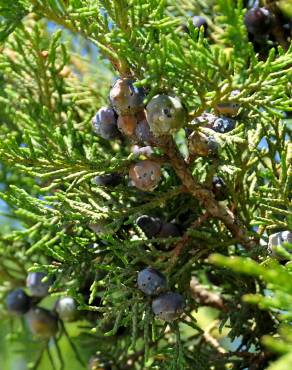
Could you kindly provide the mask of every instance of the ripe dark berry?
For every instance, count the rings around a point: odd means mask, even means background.
[[[178,130],[185,125],[187,115],[185,110],[179,98],[166,95],[155,95],[146,107],[146,112],[147,120],[149,124],[151,130],[155,136],[166,135],[172,134]]]
[[[144,92],[142,88],[138,88],[134,86],[134,80],[127,78],[121,78],[116,81],[110,92],[109,97],[110,102],[115,110],[119,115],[124,115],[133,114],[143,109],[144,105],[143,106],[143,101],[145,96]]]
[[[175,224],[166,222],[164,223],[163,223],[160,231],[156,237],[157,238],[166,238],[177,237],[181,236],[181,234],[178,228]],[[158,250],[163,251],[168,251],[174,248],[175,247],[175,243],[162,242],[160,243],[155,243],[154,247]]]
[[[98,248],[100,248],[98,243],[89,243],[91,244],[87,244],[89,245],[87,246],[90,251],[95,254],[98,254],[102,251]],[[89,226],[90,228],[92,227],[90,226]]]
[[[159,164],[153,161],[149,160],[144,160],[132,165],[129,171],[129,176],[131,180],[133,185],[139,189],[145,191],[152,191],[158,184],[160,180],[161,176],[161,169]]]
[[[193,16],[191,20],[192,22],[192,24],[195,29],[203,27],[204,32],[204,36],[208,35],[207,34],[208,25],[206,21],[206,19],[201,16]],[[182,28],[186,33],[190,33],[190,27],[185,25],[183,25]]]
[[[232,119],[227,117],[219,117],[221,118],[217,118],[211,126],[207,126],[217,132],[222,133],[226,133],[234,129],[235,127],[235,120]]]
[[[137,278],[138,287],[143,293],[150,296],[154,296],[159,294],[167,289],[167,282],[165,276],[157,270],[153,268],[149,267],[138,273],[138,280]]]
[[[21,289],[15,289],[7,294],[5,302],[6,302],[7,309],[10,313],[19,314],[19,315],[24,314],[30,309],[31,303],[31,298]]]
[[[154,137],[152,132],[150,131],[150,127],[146,119],[145,119],[137,123],[137,125],[135,131],[136,138],[137,138],[139,142],[143,143],[150,144],[154,141]]]
[[[98,135],[102,137],[103,139],[110,140],[121,137],[117,127],[117,118],[115,113],[113,109],[109,107],[101,107],[95,116],[92,120],[92,124],[94,132]]]
[[[283,244],[284,242],[287,243],[292,244],[292,232],[288,231],[285,231],[281,232],[281,240]]]
[[[208,28],[208,23],[207,25],[206,19],[201,16],[194,16],[192,19],[192,21],[194,28],[199,28],[203,27],[204,29],[204,33],[206,36],[206,32]]]
[[[156,317],[162,320],[166,321],[171,322],[179,318],[183,312],[185,305],[183,297],[179,293],[168,292],[160,295],[152,301],[152,310]]]
[[[189,136],[188,141],[188,146],[190,154],[192,154],[200,156],[204,156],[217,155],[218,153],[219,146],[214,136],[210,135],[209,136],[201,132],[196,131],[192,131],[194,132]]]
[[[222,114],[228,116],[233,117],[237,115],[239,110],[239,104],[231,102],[226,101],[228,102],[223,101],[223,102],[217,104],[215,110],[220,114]],[[233,97],[239,94],[240,93],[239,90],[235,90],[230,93],[231,97]]]
[[[32,296],[37,297],[43,297],[47,295],[48,293],[49,288],[51,284],[51,279],[44,281],[42,280],[47,276],[45,273],[41,272],[30,272],[27,277],[26,281],[26,285],[30,292]]]
[[[291,9],[291,19],[286,21],[283,25],[283,28],[285,32],[287,35],[287,37],[292,36],[292,7]]]
[[[245,24],[248,31],[250,33],[255,36],[261,36],[261,35],[269,33],[270,30],[272,26],[273,20],[272,16],[269,10],[265,8],[261,7],[254,7],[246,12],[244,19]]]
[[[127,136],[131,136],[134,134],[137,124],[137,120],[135,116],[136,115],[124,115],[119,117],[117,122],[118,128],[121,132],[123,134]]]
[[[120,174],[116,173],[109,173],[111,174],[106,174],[97,176],[94,178],[94,182],[99,186],[112,187],[114,187],[118,185],[122,182],[123,177]]]
[[[148,238],[150,238],[154,237],[160,232],[162,225],[162,221],[158,218],[153,217],[146,215],[141,215],[136,221],[137,225],[141,228]]]
[[[292,232],[288,231],[281,231],[283,232],[278,232],[273,234],[269,236],[268,249],[271,255],[280,259],[281,259],[281,257],[277,251],[277,247],[282,246],[283,246],[283,243],[287,243],[292,244]],[[290,253],[292,253],[292,249],[290,248],[285,249]]]
[[[60,319],[67,322],[72,322],[76,320],[78,316],[78,312],[77,307],[75,300],[71,297],[65,297],[58,299],[55,305],[55,310],[57,313]]]
[[[175,237],[179,237],[180,236],[180,232],[178,228],[175,224],[171,223],[163,223],[160,231],[158,235],[157,236],[161,238]]]
[[[218,201],[222,201],[227,199],[228,195],[228,190],[226,185],[224,181],[221,177],[215,176],[214,175],[212,182],[212,191],[215,196],[215,199]]]
[[[58,321],[57,316],[50,311],[40,307],[36,307],[30,309],[26,315],[27,322],[31,332],[35,335],[43,339],[48,339],[56,335],[58,330]]]

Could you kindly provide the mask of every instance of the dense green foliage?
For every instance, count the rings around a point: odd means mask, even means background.
[[[67,295],[76,299],[83,321],[67,325],[61,331],[77,357],[74,369],[82,369],[92,355],[99,351],[102,360],[111,361],[113,369],[288,369],[292,361],[291,340],[291,255],[284,250],[286,265],[268,255],[267,244],[269,235],[281,230],[292,230],[291,198],[292,164],[291,126],[287,113],[292,111],[292,48],[277,39],[267,41],[263,50],[257,51],[249,40],[244,23],[243,1],[142,0],[19,0],[8,6],[6,0],[0,0],[0,180],[3,187],[1,197],[10,208],[7,214],[14,222],[0,231],[0,252],[1,318],[10,319],[4,303],[7,292],[14,287],[23,287],[28,271],[44,271],[55,279],[44,305],[52,309],[55,297]],[[229,98],[232,91],[238,89],[241,93],[229,99],[240,106],[235,129],[228,133],[212,132],[220,147],[219,156],[214,158],[196,156],[188,159],[187,139],[183,128],[172,136],[165,137],[155,146],[152,158],[162,164],[162,180],[154,192],[143,192],[128,184],[129,166],[138,159],[132,148],[134,142],[124,137],[120,140],[107,141],[92,133],[91,119],[98,109],[109,102],[107,98],[114,77],[132,76],[147,92],[145,104],[157,93],[179,96],[188,112],[187,128],[208,135],[211,130],[193,121],[206,111],[213,112],[217,104]],[[171,290],[181,293],[186,301],[185,311],[180,319],[169,325],[155,318],[151,310],[151,301],[136,288],[137,272],[147,266],[152,266],[165,273]],[[182,237],[148,239],[135,221],[141,214],[149,214],[179,225]],[[47,348],[53,366],[62,365],[62,348],[58,336],[49,344],[32,342],[34,368],[46,369],[40,357]],[[124,182],[113,189],[94,185],[94,176],[113,172],[124,174]],[[228,198],[223,202],[217,202],[211,193],[213,175],[221,175],[228,187]],[[18,318],[12,318],[14,338],[21,342],[31,338],[24,323]],[[208,35],[194,28],[189,16],[203,13],[208,23]],[[99,224],[99,233],[92,229],[92,224]]]

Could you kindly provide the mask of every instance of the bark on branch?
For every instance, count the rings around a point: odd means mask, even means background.
[[[203,187],[199,184],[197,182],[192,175],[184,160],[178,151],[175,143],[171,136],[159,138],[159,144],[164,150],[170,161],[170,163],[186,188],[200,203],[206,210],[209,215],[222,221],[230,231],[234,238],[247,249],[249,249],[254,245],[254,241],[250,239],[244,226],[241,224],[239,219],[226,207],[217,202],[214,197],[212,191]]]
[[[211,307],[218,309],[225,312],[228,312],[228,309],[225,304],[221,296],[208,290],[201,285],[199,284],[198,280],[194,277],[193,276],[190,282],[190,288],[191,296],[202,304]]]

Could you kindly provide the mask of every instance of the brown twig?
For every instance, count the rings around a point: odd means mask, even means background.
[[[217,319],[216,321],[212,322],[209,326],[207,326],[202,337],[205,341],[213,347],[216,351],[217,352],[222,355],[227,353],[227,351],[222,347],[220,345],[217,339],[213,337],[211,333],[213,329],[215,329],[218,323]]]
[[[198,301],[203,305],[213,307],[222,311],[227,312],[228,312],[228,309],[225,304],[222,298],[219,294],[212,292],[208,290],[201,285],[199,284],[198,280],[194,277],[193,276],[190,282],[190,288],[191,296]]]
[[[187,189],[200,203],[206,210],[209,215],[222,221],[229,230],[236,240],[249,250],[254,245],[254,241],[249,238],[246,230],[237,217],[226,207],[218,203],[215,199],[212,191],[203,187],[195,180],[185,162],[178,151],[174,141],[171,137],[162,137],[159,141],[160,146],[162,147],[169,158],[170,162],[176,173],[181,180],[183,184]]]
[[[230,351],[232,352],[221,353],[220,355],[224,357],[228,357],[229,358],[234,356],[237,357],[245,359],[248,361],[249,365],[248,369],[251,370],[255,370],[262,369],[263,363],[265,363],[268,359],[272,357],[272,353],[267,351],[256,352],[256,353],[245,351]]]
[[[188,235],[189,230],[193,230],[198,228],[200,226],[207,220],[209,216],[207,212],[205,212],[205,213],[199,216],[198,219],[193,222],[190,227],[182,237],[180,241],[178,242],[173,250],[173,254],[177,259],[182,252],[184,248],[187,244],[188,242],[191,238],[189,234]]]
[[[260,369],[263,363],[264,362],[271,357],[271,352],[263,351],[255,353],[246,351],[228,351],[222,347],[216,338],[212,336],[212,332],[216,327],[219,321],[215,320],[217,321],[213,322],[206,328],[202,338],[207,343],[211,345],[216,351],[216,355],[218,355],[221,357],[227,357],[229,358],[234,356],[245,359],[249,362],[249,370],[255,370]]]

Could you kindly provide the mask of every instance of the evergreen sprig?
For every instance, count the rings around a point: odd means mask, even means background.
[[[82,363],[98,350],[100,359],[110,361],[113,369],[182,369],[263,368],[271,362],[270,369],[283,369],[291,360],[289,323],[291,319],[290,253],[282,248],[277,252],[289,262],[285,266],[268,257],[267,244],[271,233],[292,229],[291,204],[291,124],[287,117],[291,111],[292,49],[277,45],[258,55],[249,39],[244,22],[246,8],[242,1],[218,1],[112,0],[28,0],[15,2],[9,8],[0,2],[0,41],[5,41],[0,59],[0,151],[2,198],[8,206],[8,216],[19,224],[0,233],[0,254],[1,312],[7,316],[4,300],[8,290],[24,285],[27,271],[42,271],[55,278],[49,292],[52,297],[71,296],[86,321],[73,341],[62,323],[60,329]],[[135,78],[136,86],[146,90],[145,105],[155,95],[161,93],[179,96],[188,114],[186,126],[174,135],[157,139],[151,159],[162,165],[162,180],[154,192],[143,192],[129,185],[128,171],[131,164],[149,157],[144,154],[136,154],[126,137],[109,142],[92,133],[91,120],[97,109],[106,104],[112,76]],[[181,320],[169,325],[155,319],[150,302],[137,288],[137,272],[146,266],[151,266],[167,274],[169,288],[182,294],[187,303]],[[239,105],[236,128],[228,133],[217,133],[199,119],[204,112],[215,113],[218,105],[227,101]],[[180,235],[175,237],[147,236],[135,221],[143,214],[149,214],[180,226]],[[214,137],[219,146],[219,156],[213,157],[192,156],[187,147],[187,130]],[[122,177],[121,184],[112,188],[96,186],[94,178],[105,173],[119,173]],[[200,30],[193,27],[189,12],[204,13],[211,31],[208,37]],[[212,179],[216,175],[225,181],[227,192],[224,202],[216,200],[212,192]],[[205,307],[212,307],[212,323],[206,326],[198,312],[210,312]],[[64,361],[56,337],[54,341],[61,368]],[[47,346],[41,349],[33,367],[39,366]],[[229,337],[233,344],[232,348],[221,342],[222,336]],[[275,361],[272,351],[284,356]],[[237,338],[241,338],[238,347],[234,348]],[[198,283],[189,285],[195,276]],[[240,94],[230,95],[236,89]],[[56,361],[50,354],[51,364]]]

